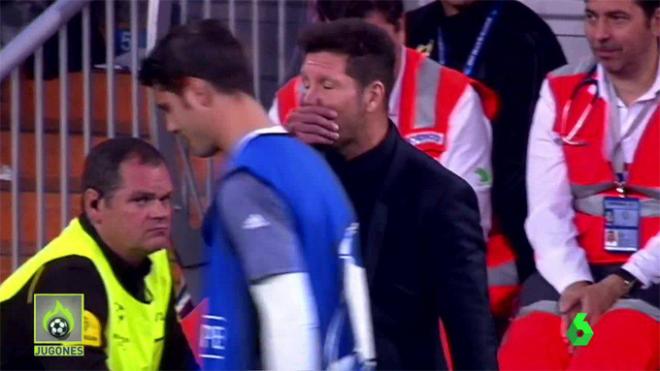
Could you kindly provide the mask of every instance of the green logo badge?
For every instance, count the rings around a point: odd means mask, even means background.
[[[485,185],[493,183],[492,182],[492,177],[491,173],[487,170],[483,168],[477,168],[475,172],[476,174],[479,178],[480,183]]]
[[[588,345],[594,334],[593,330],[589,324],[586,320],[586,313],[581,312],[576,315],[568,330],[567,335],[569,340],[573,346],[584,346]]]
[[[34,356],[84,356],[84,348],[82,344],[82,336],[83,332],[82,319],[84,311],[84,294],[34,294]]]
[[[66,340],[67,338],[75,328],[75,320],[70,310],[63,306],[59,300],[55,300],[55,307],[44,315],[42,322],[43,329],[49,333],[49,334],[58,339]]]

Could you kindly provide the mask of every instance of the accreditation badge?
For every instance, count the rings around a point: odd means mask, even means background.
[[[640,203],[638,199],[614,197],[606,197],[603,202],[605,220],[604,237],[604,247],[606,251],[615,252],[634,252],[639,250],[640,210]]]

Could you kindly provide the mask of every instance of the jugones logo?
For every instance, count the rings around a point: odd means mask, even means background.
[[[55,307],[51,310],[47,312],[42,321],[42,324],[44,328],[49,334],[58,339],[66,340],[73,329],[75,328],[76,324],[72,314],[67,308],[63,306],[59,300],[56,300]]]
[[[84,294],[34,294],[34,356],[84,356],[84,348],[82,344],[83,323],[82,318],[84,310]]]

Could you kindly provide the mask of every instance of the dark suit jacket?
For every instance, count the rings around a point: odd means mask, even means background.
[[[455,369],[496,369],[496,339],[488,303],[485,246],[479,222],[478,204],[473,190],[466,182],[402,139],[393,127],[389,135],[395,135],[392,160],[380,189],[376,190],[378,196],[369,225],[360,226],[367,241],[363,258],[368,276],[379,369],[431,369],[446,368],[439,337],[438,318],[442,319],[449,337]]]

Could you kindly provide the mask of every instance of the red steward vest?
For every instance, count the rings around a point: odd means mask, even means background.
[[[617,264],[624,263],[628,260],[630,253],[609,252],[604,247],[604,232],[605,220],[602,205],[603,197],[618,197],[615,182],[617,178],[611,162],[605,154],[604,147],[607,143],[608,125],[606,118],[608,114],[608,103],[600,97],[594,101],[592,110],[586,117],[583,127],[577,134],[573,141],[586,143],[583,145],[563,145],[576,215],[574,221],[579,233],[577,242],[586,252],[588,261],[593,264]],[[649,239],[658,233],[660,226],[657,203],[660,197],[660,108],[656,108],[650,119],[637,147],[632,164],[628,164],[628,179],[625,186],[627,197],[639,199],[641,204],[640,248],[644,247]],[[549,83],[556,102],[556,119],[553,131],[564,138],[575,125],[592,100],[592,93],[585,87],[577,89],[578,85],[589,77],[586,68],[568,67],[549,76]],[[561,121],[564,107],[573,100],[564,122]]]

